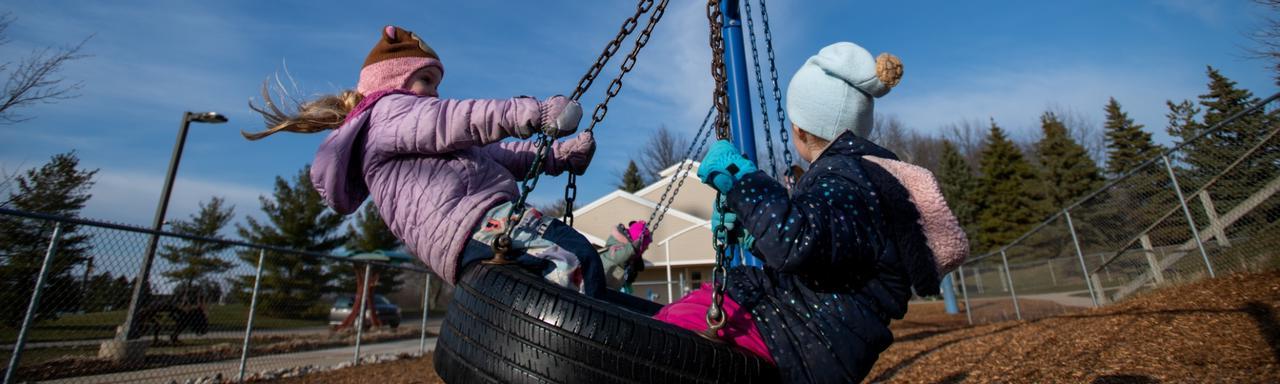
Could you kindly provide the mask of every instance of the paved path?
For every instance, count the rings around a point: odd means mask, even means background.
[[[45,383],[150,383],[165,384],[174,381],[181,383],[188,379],[221,374],[223,378],[233,380],[238,376],[239,360],[225,360],[216,362],[176,366],[152,369],[46,381]],[[336,348],[295,353],[252,357],[248,359],[246,375],[261,371],[290,368],[308,365],[327,367],[351,361],[354,353],[354,346]],[[366,345],[362,345],[361,355],[366,356],[386,354],[415,353],[419,351],[420,339],[413,339]],[[429,351],[435,348],[436,338],[431,337],[426,340],[425,348]]]
[[[166,384],[175,381],[182,384],[185,380],[221,374],[224,379],[235,380],[239,371],[239,359],[173,366],[136,371],[122,372],[45,381],[43,383],[147,383]],[[262,371],[291,368],[309,365],[320,367],[329,367],[353,360],[354,345],[335,348],[284,354],[279,354],[251,357],[247,360],[246,375]],[[361,357],[386,354],[415,353],[419,351],[421,338],[411,339],[361,345]],[[442,319],[432,318],[429,323],[427,329],[438,334]],[[429,351],[435,348],[437,337],[428,337],[425,342],[425,350]]]
[[[26,342],[25,347],[29,349],[84,346],[96,346],[113,339],[107,338],[100,339],[89,339],[58,341]],[[283,335],[294,335],[301,336],[306,335],[327,334],[330,329],[326,326],[317,327],[256,330],[252,333],[256,336]],[[243,330],[237,331],[226,331],[210,332],[204,335],[197,335],[189,331],[181,334],[179,340],[183,342],[210,339],[236,339],[243,338]],[[13,349],[13,343],[0,345],[0,349]],[[161,339],[167,341],[168,333],[161,332]],[[417,323],[401,325],[417,329]],[[146,339],[151,339],[152,335],[146,335]]]
[[[1019,295],[1019,298],[1034,299],[1050,301],[1066,306],[1093,308],[1093,302],[1088,290],[1082,290],[1078,291],[1024,295]],[[1084,293],[1083,297],[1078,296]]]

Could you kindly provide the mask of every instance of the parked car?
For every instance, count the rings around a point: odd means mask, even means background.
[[[379,320],[384,324],[390,326],[393,330],[399,327],[401,320],[401,311],[399,307],[391,302],[382,295],[374,295],[372,300]],[[337,297],[330,311],[329,322],[330,326],[338,326],[345,320],[350,313],[355,299],[354,295]],[[367,325],[370,319],[366,316],[365,320]]]

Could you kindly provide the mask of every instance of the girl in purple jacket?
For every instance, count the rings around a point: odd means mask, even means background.
[[[264,106],[250,106],[264,116],[268,130],[243,135],[253,141],[280,131],[308,133],[332,130],[318,150],[310,172],[313,185],[331,208],[342,214],[352,214],[369,195],[392,232],[404,242],[406,248],[452,285],[465,264],[494,256],[490,244],[495,236],[504,232],[518,192],[516,182],[526,175],[536,154],[536,144],[528,141],[502,141],[508,138],[527,138],[538,132],[553,132],[560,138],[575,132],[583,111],[577,102],[561,96],[540,100],[524,96],[503,100],[454,100],[438,98],[437,90],[445,71],[436,52],[411,31],[388,25],[363,64],[357,88],[301,104],[294,115],[279,110],[264,87]],[[512,248],[530,251],[522,260],[545,266],[544,273],[550,280],[593,296],[603,291],[603,267],[597,254],[585,237],[559,221],[529,208],[515,226]],[[556,142],[542,169],[551,176],[568,171],[580,174],[589,166],[596,144],[588,131],[569,140]]]

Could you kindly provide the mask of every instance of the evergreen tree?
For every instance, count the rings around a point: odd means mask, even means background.
[[[1207,73],[1210,80],[1207,93],[1199,96],[1199,104],[1204,108],[1203,125],[1210,128],[1222,124],[1220,128],[1209,133],[1206,138],[1211,147],[1211,159],[1201,159],[1200,170],[1194,173],[1200,177],[1212,177],[1223,172],[1227,172],[1214,190],[1215,194],[1232,203],[1242,200],[1256,190],[1255,184],[1263,184],[1280,174],[1275,167],[1275,155],[1280,149],[1276,140],[1272,140],[1230,171],[1226,169],[1248,150],[1259,143],[1262,138],[1275,129],[1276,118],[1262,107],[1228,122],[1227,119],[1246,110],[1260,101],[1248,90],[1236,88],[1236,83],[1223,75],[1216,69],[1209,67]]]
[[[1007,137],[1003,130],[992,121],[990,131],[980,155],[979,200],[977,252],[984,252],[1006,245],[1035,224],[1040,217],[1041,198],[1035,171],[1014,142]]]
[[[245,225],[237,224],[239,235],[248,242],[317,253],[329,253],[348,241],[346,234],[339,234],[345,217],[328,209],[320,196],[311,185],[310,166],[306,166],[294,177],[292,185],[282,177],[276,176],[273,198],[260,197],[261,208],[267,218],[267,223],[248,216]],[[263,273],[259,298],[266,315],[296,318],[323,315],[325,303],[320,302],[321,294],[333,291],[332,277],[325,267],[332,262],[312,257],[290,254],[273,254],[269,251],[263,262]],[[246,251],[239,254],[240,258],[251,265],[256,265],[259,251]],[[239,287],[252,287],[253,275],[240,276]]]
[[[1134,123],[1122,109],[1120,105],[1114,98],[1110,98],[1108,103],[1105,107],[1106,117],[1105,125],[1107,144],[1107,152],[1106,171],[1109,176],[1116,177],[1158,154],[1160,148],[1153,143],[1151,134],[1143,130],[1143,125]]]
[[[0,218],[0,309],[0,321],[11,326],[20,323],[32,293],[55,227],[53,222],[5,216]],[[8,195],[8,207],[17,210],[69,217],[76,217],[89,199],[92,179],[98,170],[80,170],[78,157],[73,152],[55,155],[42,167],[30,169],[15,178],[16,188]],[[47,273],[42,302],[36,315],[36,320],[56,318],[56,313],[78,309],[80,299],[84,297],[80,291],[82,282],[73,273],[73,268],[87,261],[89,235],[81,233],[77,225],[63,224],[59,241]]]
[[[209,286],[221,294],[221,287],[212,276],[230,270],[233,266],[232,262],[223,258],[221,253],[230,247],[230,244],[187,240],[183,240],[181,245],[165,244],[158,254],[176,268],[160,273],[164,276],[178,282],[184,293],[194,289],[207,299],[212,299],[209,294],[210,289],[200,289]],[[187,220],[176,221],[171,226],[171,231],[181,234],[204,237],[217,237],[219,233],[233,218],[234,207],[226,206],[224,198],[212,197],[208,203],[201,203],[199,212],[193,215]]]
[[[375,205],[370,202],[364,206],[359,215],[356,216],[354,225],[348,223],[347,232],[348,241],[345,246],[347,251],[356,252],[367,252],[400,250],[402,243],[388,227],[380,215]],[[388,294],[397,290],[402,283],[399,279],[402,270],[393,268],[375,268],[378,277],[374,292],[378,294]],[[333,269],[340,282],[339,292],[346,293],[354,293],[356,288],[355,269],[349,264],[340,264]]]
[[[977,222],[978,205],[976,200],[978,196],[978,181],[964,157],[950,141],[943,140],[940,169],[937,176],[941,188],[948,205],[968,235],[971,244],[976,244]]]
[[[1053,112],[1045,112],[1041,118],[1043,136],[1036,146],[1036,152],[1040,165],[1040,179],[1047,196],[1044,212],[1055,212],[1101,186],[1103,180],[1097,165],[1089,156],[1085,148],[1073,139],[1069,134],[1065,125]]]
[[[628,162],[628,166],[622,176],[621,182],[618,186],[619,189],[624,191],[633,193],[642,189],[645,187],[644,179],[639,170],[634,160]]]

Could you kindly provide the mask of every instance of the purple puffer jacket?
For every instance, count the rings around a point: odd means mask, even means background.
[[[392,93],[377,100],[373,107],[360,112],[330,134],[319,148],[311,171],[312,183],[330,207],[342,214],[353,213],[370,194],[391,231],[405,242],[406,248],[452,285],[456,277],[458,260],[464,244],[485,213],[493,206],[516,199],[518,192],[515,181],[523,178],[536,154],[534,141],[504,142],[500,140],[536,130],[551,117],[558,116],[566,104],[562,96],[542,102],[526,97],[503,100],[452,100]],[[543,168],[546,174],[557,175],[571,168],[579,172],[585,168],[592,146],[590,136],[557,143]]]

